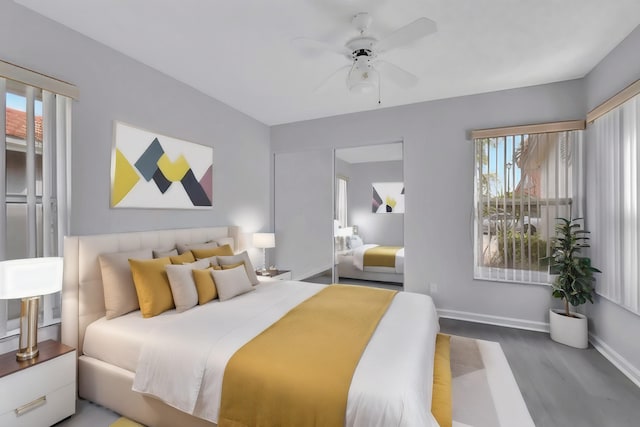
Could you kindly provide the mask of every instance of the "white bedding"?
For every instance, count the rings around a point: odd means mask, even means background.
[[[395,268],[387,267],[364,266],[364,253],[369,249],[380,246],[376,244],[365,244],[353,249],[352,253],[353,257],[353,265],[358,269],[362,271],[385,273],[393,273],[404,274],[404,247],[397,251],[395,261]]]
[[[150,319],[142,319],[138,311],[110,321],[102,319],[87,327],[84,349],[85,354],[136,372],[134,389],[159,398],[169,404],[193,415],[216,423],[218,418],[223,375],[226,364],[234,352],[296,305],[322,289],[323,285],[296,282],[274,281],[258,285],[255,291],[222,303],[215,301],[180,314],[171,311]],[[346,426],[438,426],[430,411],[435,335],[439,329],[435,308],[429,296],[401,292],[395,298],[371,339],[355,371],[348,397]]]

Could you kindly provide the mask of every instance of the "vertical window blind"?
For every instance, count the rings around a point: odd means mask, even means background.
[[[570,126],[559,126],[558,131],[542,132],[546,129],[557,130],[553,125],[545,126],[509,128],[501,130],[477,131],[473,133],[475,148],[475,262],[474,275],[476,279],[528,283],[549,283],[547,264],[542,259],[548,255],[557,217],[579,217],[582,213],[584,188],[583,175],[582,131],[570,128],[584,126],[584,122],[572,122]]]
[[[640,315],[640,235],[640,174],[639,170],[640,154],[638,143],[640,132],[640,95],[637,95],[598,118],[589,126],[587,135],[589,143],[587,153],[587,227],[591,232],[591,243],[590,254],[593,264],[602,271],[596,278],[596,293]]]
[[[0,155],[0,201],[4,208],[0,210],[0,260],[62,255],[63,236],[68,232],[67,159],[69,155],[71,98],[46,89],[55,89],[77,97],[75,87],[28,70],[0,61]],[[0,301],[0,337],[16,334],[19,328],[20,300]],[[54,323],[60,319],[60,294],[45,295],[41,304],[40,326]]]

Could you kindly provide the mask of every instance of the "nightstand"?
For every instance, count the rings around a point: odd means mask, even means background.
[[[13,427],[50,426],[75,413],[76,403],[76,350],[53,340],[48,340],[38,344],[39,354],[36,358],[25,361],[16,361],[15,351],[0,355],[0,426]]]
[[[257,278],[261,281],[278,280],[292,280],[292,275],[291,270],[267,270],[266,272],[256,271]]]

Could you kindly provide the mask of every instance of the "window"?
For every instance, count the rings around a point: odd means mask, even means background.
[[[586,228],[591,231],[591,243],[590,254],[593,264],[603,272],[596,277],[596,292],[615,303],[640,315],[640,170],[640,150],[638,146],[640,131],[640,95],[636,95],[597,119],[588,127],[587,171],[587,210],[588,214]]]
[[[555,217],[580,216],[582,211],[582,133],[579,129],[584,126],[584,122],[565,122],[555,124],[477,131],[472,132],[475,146],[475,258],[474,279],[530,283],[548,283],[547,264],[542,260],[549,253],[550,239],[554,235]]]
[[[46,77],[0,61],[0,115],[0,168],[3,172],[0,176],[0,204],[4,206],[0,211],[0,260],[62,255],[62,239],[67,229],[66,200],[66,163],[70,109],[70,98],[39,88],[48,86]],[[19,330],[20,300],[0,301],[0,337],[17,334]],[[43,296],[39,321],[40,326],[58,322],[60,317],[60,294]],[[38,87],[19,82],[38,83]],[[10,77],[15,76],[19,81],[2,76]],[[72,86],[55,81],[61,85]]]
[[[335,214],[335,218],[338,222],[338,225],[342,228],[347,227],[348,224],[347,211],[348,213],[347,188],[348,179],[342,176],[336,176],[336,193]]]

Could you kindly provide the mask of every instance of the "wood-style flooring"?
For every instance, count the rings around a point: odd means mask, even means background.
[[[552,341],[547,333],[529,331],[440,318],[441,331],[445,333],[499,342],[507,358],[531,415],[537,427],[640,427],[640,389],[591,346],[585,350],[575,349]]]

